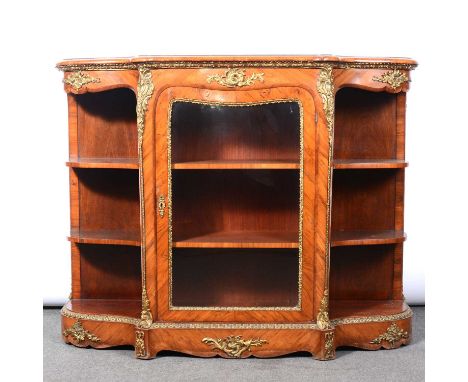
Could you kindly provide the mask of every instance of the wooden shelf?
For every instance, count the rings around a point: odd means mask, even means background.
[[[103,314],[123,316],[139,318],[141,314],[141,300],[119,299],[72,299],[65,304],[66,308],[76,313],[89,314]]]
[[[84,231],[72,230],[69,238],[69,241],[77,243],[86,244],[102,244],[119,245],[140,246],[141,243],[140,234],[138,231],[116,230],[97,230],[89,231],[91,230]]]
[[[115,169],[138,169],[138,158],[70,158],[70,161],[66,162],[66,166],[74,168],[92,168]]]
[[[408,309],[408,305],[402,300],[334,300],[330,299],[330,318],[332,319],[348,317],[361,317],[377,315],[391,315],[400,313]]]
[[[298,248],[298,232],[268,231],[220,231],[187,238],[183,240],[174,241],[172,246],[175,248]]]
[[[264,161],[248,160],[215,160],[213,161],[204,161],[182,162],[172,164],[172,169],[299,169],[300,165],[298,162],[285,160]]]
[[[404,168],[408,166],[408,162],[403,160],[391,159],[335,159],[333,162],[333,168],[336,169],[385,169]]]
[[[334,231],[331,235],[331,247],[344,246],[368,245],[389,244],[401,243],[406,240],[406,235],[403,231],[387,230],[359,230],[353,231]]]

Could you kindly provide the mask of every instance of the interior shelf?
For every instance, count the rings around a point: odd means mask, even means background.
[[[341,231],[333,231],[331,237],[331,247],[343,246],[366,245],[391,244],[402,243],[406,238],[406,234],[400,230],[345,230]]]
[[[172,164],[172,169],[299,169],[300,165],[299,162],[284,160],[270,160],[272,161],[264,160],[260,161],[252,160],[207,160],[205,161],[179,162]]]
[[[138,158],[70,158],[70,160],[65,164],[69,167],[76,168],[92,168],[115,169],[138,169]]]
[[[329,309],[330,318],[332,319],[348,317],[362,317],[376,315],[389,315],[401,313],[408,308],[407,304],[402,300],[330,300]]]
[[[298,248],[298,232],[272,231],[222,231],[220,232],[214,232],[196,236],[173,242],[173,247],[178,248]]]
[[[181,170],[173,172],[172,196],[173,246],[183,248],[297,248],[299,235],[299,172],[292,170],[231,170],[227,171],[217,170]]]
[[[291,307],[296,305],[298,301],[298,282],[299,260],[296,249],[240,249],[226,248],[216,249],[174,248],[172,257],[173,297],[173,306],[214,307]]]
[[[68,239],[72,242],[86,244],[108,244],[119,245],[140,246],[141,242],[140,237],[140,231],[119,230],[87,230],[86,231],[72,230],[69,238]]]
[[[333,169],[383,169],[404,168],[408,166],[408,162],[404,160],[390,159],[334,159],[333,164]]]
[[[125,316],[139,318],[141,314],[141,300],[137,299],[72,299],[64,306],[70,310],[77,313],[88,314],[103,314]]]

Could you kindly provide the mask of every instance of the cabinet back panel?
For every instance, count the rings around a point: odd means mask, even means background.
[[[391,299],[393,294],[393,265],[395,245],[373,245],[371,246],[361,246],[339,247],[332,248],[330,262],[330,299],[337,300],[343,299],[348,300],[370,299],[369,300]]]
[[[79,214],[80,230],[84,231],[103,230],[118,230],[130,232],[134,232],[139,231],[139,203],[138,172],[133,170],[93,169],[75,169],[79,180]]]
[[[383,92],[377,93],[351,88],[345,88],[338,91],[336,95],[334,134],[334,157],[338,159],[389,159],[396,158],[396,148],[397,136],[396,132],[397,110],[396,105],[397,95]]]
[[[173,172],[173,241],[182,240],[190,236],[222,231],[279,231],[298,232],[299,220],[299,170],[230,170],[226,171],[212,170],[178,170]]]
[[[100,299],[98,298],[115,299],[137,299],[141,298],[141,270],[140,247],[109,245],[99,245],[79,244],[78,247],[80,254],[81,296],[81,298]]]
[[[117,89],[96,93],[89,93],[74,96],[76,100],[78,108],[78,113],[77,118],[78,124],[78,156],[84,158],[137,158],[137,152],[136,99],[135,94],[129,89]]]
[[[172,109],[171,131],[172,137],[172,159],[173,163],[192,161],[217,160],[286,160],[299,161],[300,125],[300,110],[297,102],[286,102],[247,106],[228,106],[200,104],[185,102],[174,102]]]
[[[270,306],[296,306],[298,299],[298,261],[297,250],[281,249],[257,249],[253,250],[213,249],[173,249],[173,306],[225,306],[263,307]]]
[[[391,230],[395,229],[396,176],[398,170],[335,170],[333,176],[332,213],[331,227],[333,231],[346,230]]]

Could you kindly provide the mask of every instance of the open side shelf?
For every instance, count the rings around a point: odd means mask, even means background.
[[[141,308],[142,302],[138,299],[72,299],[66,303],[65,307],[72,312],[84,314],[95,314],[97,315],[101,314],[123,316],[139,318],[141,314]]]
[[[382,315],[391,315],[400,313],[408,309],[408,305],[402,300],[330,300],[329,305],[329,311],[330,319],[344,318],[349,317],[364,317]]]
[[[348,230],[344,231],[333,231],[331,237],[331,247],[343,246],[364,245],[392,244],[401,243],[406,240],[406,235],[403,231],[387,230]]]
[[[104,300],[108,299],[115,300],[135,300],[140,299],[142,287],[141,286],[141,263],[140,248],[136,246],[72,243],[72,269],[78,270],[79,275],[72,288],[72,296],[75,298]]]
[[[392,159],[335,159],[333,162],[333,168],[337,170],[340,169],[391,169],[404,168],[408,166],[408,162],[404,160]]]
[[[72,158],[65,164],[69,167],[74,168],[106,169],[138,169],[138,158]]]
[[[120,229],[114,230],[85,230],[87,231],[72,230],[70,235],[68,239],[72,242],[78,243],[89,244],[104,244],[119,245],[140,246],[141,242],[140,237],[140,231],[132,231]]]

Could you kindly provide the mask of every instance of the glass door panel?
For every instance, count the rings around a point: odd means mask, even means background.
[[[221,308],[295,308],[299,301],[299,212],[301,125],[301,106],[299,102],[286,100],[251,103],[222,104],[198,101],[174,100],[172,104],[170,132],[171,136],[172,246],[172,307],[214,309]]]

